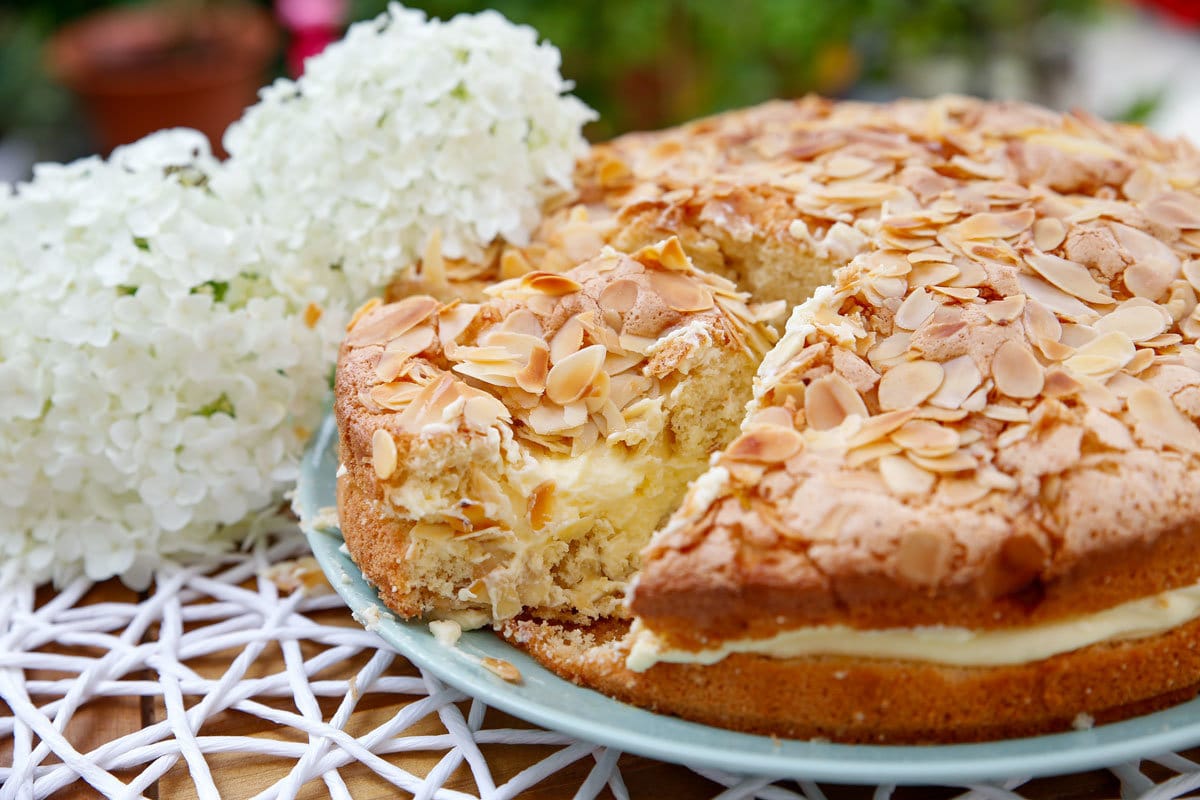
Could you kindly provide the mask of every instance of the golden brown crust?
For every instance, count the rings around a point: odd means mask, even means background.
[[[507,623],[502,635],[554,672],[579,684],[651,710],[725,728],[804,739],[821,738],[850,743],[948,743],[1007,738],[1069,729],[1088,720],[1101,724],[1162,708],[1192,698],[1200,687],[1200,619],[1153,638],[1097,645],[1029,664],[1002,667],[968,668],[830,656],[782,659],[736,653],[711,666],[659,664],[640,674],[624,667],[625,649],[619,643],[626,624],[614,622],[585,629],[526,620]]]

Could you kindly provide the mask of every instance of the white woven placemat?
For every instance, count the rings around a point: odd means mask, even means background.
[[[581,758],[595,761],[573,796],[592,799],[607,791],[620,800],[629,797],[618,763],[620,753],[549,731],[487,727],[483,703],[472,701],[465,715],[457,704],[467,698],[427,674],[404,677],[384,674],[399,656],[366,630],[320,623],[312,614],[343,605],[336,594],[282,594],[264,574],[269,565],[307,553],[303,538],[297,532],[216,562],[158,572],[153,592],[138,602],[76,605],[92,586],[85,580],[74,582],[37,608],[33,586],[0,595],[0,697],[10,709],[0,720],[0,740],[10,739],[13,762],[0,764],[0,800],[44,798],[82,779],[108,798],[140,798],[182,758],[200,798],[220,798],[206,755],[222,752],[294,760],[290,773],[256,797],[292,799],[306,782],[322,780],[331,798],[352,797],[339,769],[358,761],[385,780],[419,798],[475,798],[444,786],[453,771],[466,763],[483,799],[513,798]],[[100,696],[158,698],[165,709],[164,720],[81,753],[63,731],[80,706]],[[1200,765],[1177,754],[1154,759],[1172,775],[1157,785],[1133,764],[1114,767],[1123,797],[1168,800],[1200,788]],[[726,788],[716,797],[774,800],[826,800],[821,787],[805,782],[781,782],[703,770],[700,775]],[[291,742],[261,737],[205,734],[204,722],[230,708],[303,734]],[[366,733],[351,736],[346,727],[360,698],[379,692],[413,697],[402,711]],[[480,745],[555,747],[552,753],[497,785]],[[1017,778],[996,784],[964,787],[960,797],[981,800],[1017,799],[1028,780]],[[206,678],[187,665],[188,660],[239,649],[223,675]],[[394,753],[445,753],[426,777],[409,772]],[[368,658],[357,674],[343,681],[309,677],[362,653]],[[284,654],[283,670],[265,674],[255,660],[275,641]],[[415,722],[437,716],[447,734],[410,735]],[[26,670],[53,670],[73,676],[55,680],[30,680]],[[86,648],[91,657],[48,652],[51,644]],[[327,719],[317,697],[345,698]],[[298,711],[279,710],[264,700],[290,697]],[[877,800],[891,797],[894,789],[884,786],[873,792]]]

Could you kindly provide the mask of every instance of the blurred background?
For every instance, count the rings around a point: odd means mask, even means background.
[[[770,0],[579,0],[575,2],[428,0],[408,3],[441,18],[492,6],[513,20],[530,24],[562,50],[564,75],[575,81],[578,94],[602,114],[587,133],[600,140],[627,130],[656,128],[727,108],[813,92],[836,97],[872,99],[960,92],[984,97],[1028,99],[1057,108],[1082,108],[1108,118],[1145,122],[1170,135],[1200,136],[1200,0]],[[300,73],[304,59],[339,37],[346,24],[381,13],[387,0],[1,0],[0,5],[0,181],[22,180],[36,160],[62,161],[109,149],[160,127],[187,125],[206,131],[218,146],[221,132],[274,76]]]

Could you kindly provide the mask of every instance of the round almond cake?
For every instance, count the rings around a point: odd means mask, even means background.
[[[432,242],[417,276],[394,285],[390,304],[368,304],[351,324],[338,366],[339,508],[348,549],[388,605],[400,615],[491,626],[560,675],[634,704],[714,725],[782,736],[857,742],[963,742],[1070,729],[1141,713],[1192,697],[1200,686],[1200,151],[1145,130],[1025,105],[951,97],[878,105],[813,99],[777,102],[595,146],[577,168],[575,193],[552,202],[530,244],[495,243],[482,263],[449,263]]]

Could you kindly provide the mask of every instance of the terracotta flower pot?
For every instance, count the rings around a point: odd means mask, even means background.
[[[81,98],[105,152],[162,128],[184,126],[202,130],[221,156],[220,140],[225,128],[253,103],[278,46],[278,32],[269,14],[256,7],[235,5],[206,8],[185,17],[159,6],[116,8],[89,15],[60,29],[49,42],[47,55],[51,72]]]

